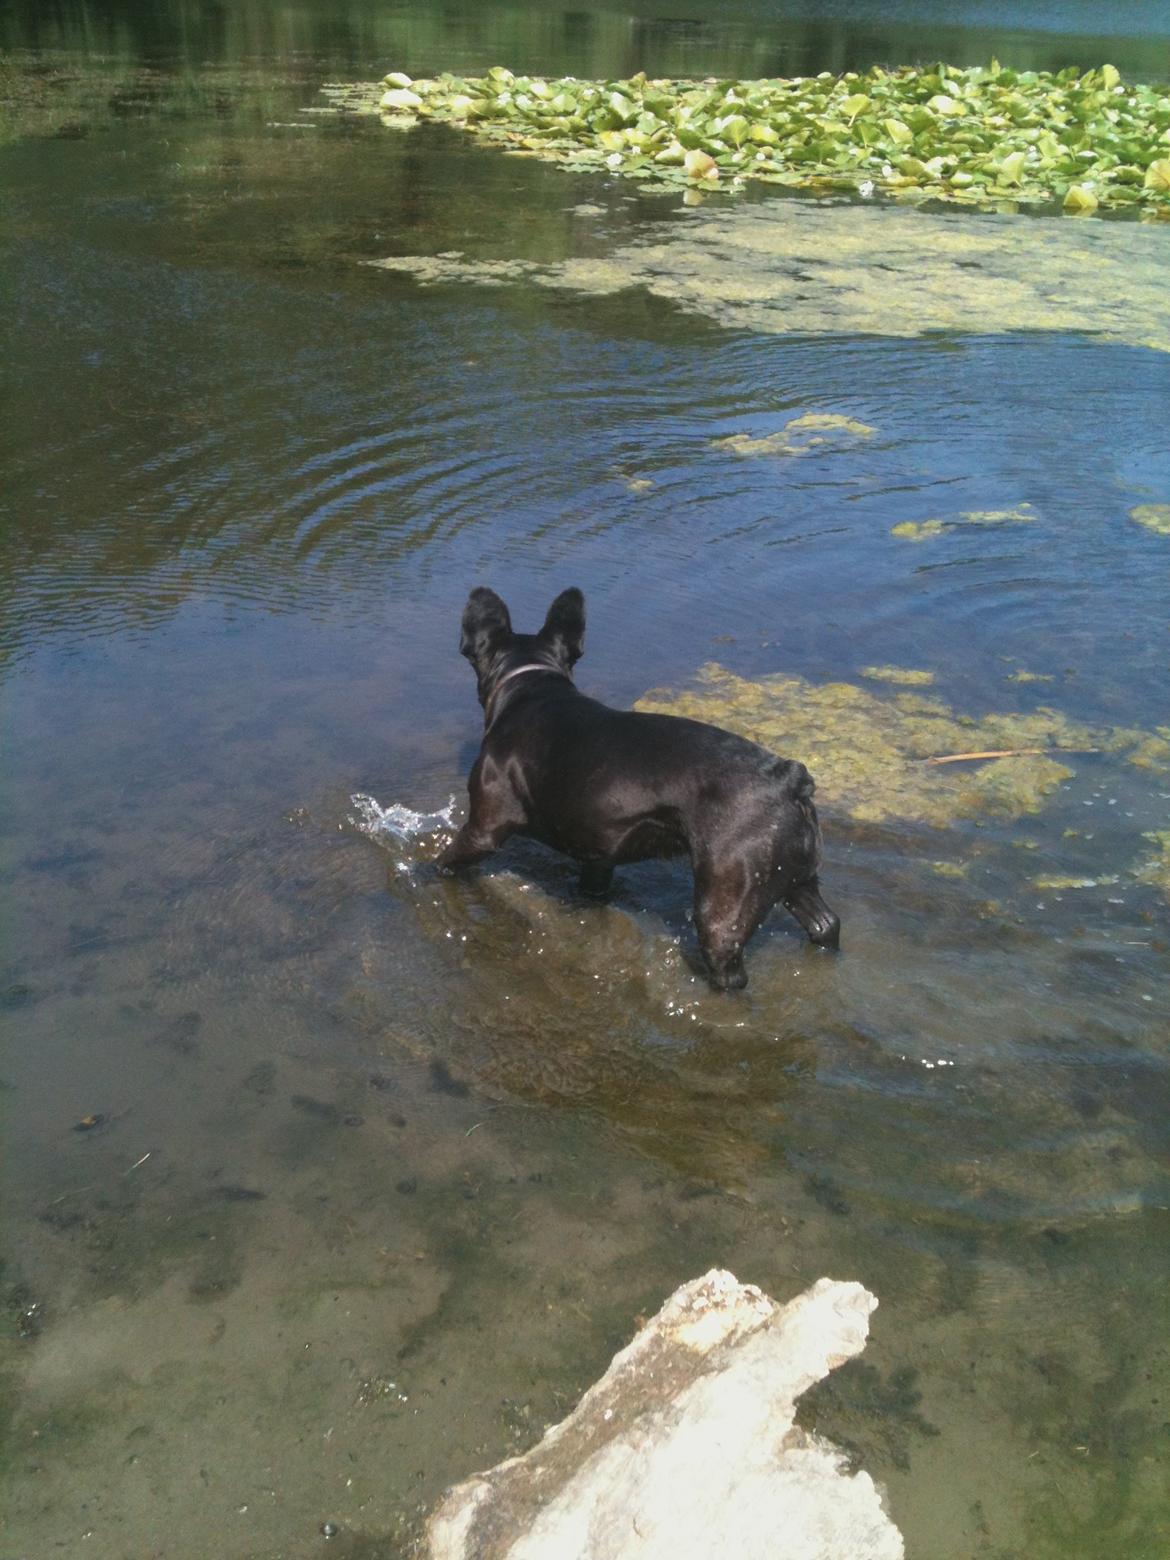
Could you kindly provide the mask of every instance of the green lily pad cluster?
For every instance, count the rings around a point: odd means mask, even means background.
[[[396,124],[424,118],[446,121],[530,155],[550,158],[568,169],[601,170],[710,189],[737,188],[750,179],[812,189],[884,190],[907,199],[932,198],[982,204],[1058,201],[1071,215],[1127,205],[1170,218],[1170,88],[1124,83],[1111,64],[1092,71],[1018,71],[992,64],[965,70],[945,65],[748,81],[626,79],[607,82],[518,76],[500,66],[475,79],[450,75],[416,81],[399,72],[386,77],[379,107]]]

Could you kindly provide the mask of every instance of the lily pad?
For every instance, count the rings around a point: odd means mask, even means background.
[[[1109,206],[1141,206],[1154,215],[1170,215],[1170,158],[1165,155],[1170,102],[1164,87],[1124,82],[1115,67],[1055,73],[1005,70],[994,62],[962,70],[950,65],[744,81],[645,78],[604,81],[526,77],[497,66],[479,78],[448,74],[416,80],[397,70],[368,91],[382,107],[451,123],[468,132],[519,145],[570,169],[579,166],[575,153],[604,151],[609,170],[642,178],[685,178],[722,189],[738,190],[751,178],[815,189],[884,189],[900,197],[924,192],[934,199],[995,206],[1002,199],[1054,204],[1071,215],[1089,215]],[[343,106],[360,109],[350,88]]]

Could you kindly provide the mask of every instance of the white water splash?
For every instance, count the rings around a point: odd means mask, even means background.
[[[360,793],[350,796],[354,811],[348,822],[360,832],[382,843],[410,846],[423,845],[425,850],[396,856],[397,870],[409,874],[420,859],[424,859],[449,844],[458,826],[454,815],[458,799],[453,795],[444,808],[430,813],[418,812],[400,803],[392,803],[384,809],[373,797]]]

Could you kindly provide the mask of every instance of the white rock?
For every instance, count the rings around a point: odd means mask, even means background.
[[[864,1471],[850,1473],[839,1450],[794,1426],[795,1402],[808,1387],[863,1349],[876,1299],[859,1284],[824,1279],[783,1307],[725,1271],[715,1270],[679,1288],[561,1423],[549,1430],[536,1448],[450,1490],[427,1526],[432,1560],[717,1560],[902,1560],[902,1535],[885,1514],[876,1486]]]

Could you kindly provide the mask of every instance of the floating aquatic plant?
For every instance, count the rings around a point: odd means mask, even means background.
[[[772,434],[756,437],[743,433],[712,440],[712,447],[742,456],[803,455],[819,448],[838,448],[872,436],[876,429],[860,421],[839,414],[809,413],[791,419],[781,428]]]
[[[924,686],[932,684],[935,680],[935,675],[932,671],[892,666],[873,666],[859,667],[859,674],[869,680],[881,681],[904,686]]]
[[[1170,535],[1170,504],[1155,503],[1136,506],[1129,511],[1130,518],[1149,529],[1164,535]]]
[[[1035,511],[1030,503],[1024,502],[1010,509],[961,512],[947,519],[934,518],[919,522],[900,522],[891,528],[891,535],[904,539],[919,541],[933,538],[963,525],[986,526],[1029,523],[1035,519]]]
[[[947,65],[747,81],[648,79],[643,72],[624,80],[543,79],[496,67],[480,77],[442,76],[416,80],[398,71],[386,77],[377,106],[398,127],[423,118],[445,121],[518,152],[555,161],[569,170],[599,170],[705,188],[740,188],[747,179],[818,190],[888,191],[896,196],[984,204],[1057,201],[1069,214],[1086,215],[1106,207],[1129,206],[1170,217],[1170,89],[1125,82],[1111,64],[1092,71],[1018,71],[992,63],[966,70]]]
[[[653,690],[639,700],[636,708],[690,717],[727,727],[776,752],[807,762],[830,805],[865,823],[900,819],[942,827],[960,818],[992,814],[1010,818],[1038,812],[1060,785],[1074,774],[1066,760],[1085,751],[1109,751],[1145,767],[1170,768],[1170,731],[1087,727],[1046,706],[1027,713],[991,713],[976,717],[961,714],[936,697],[909,691],[882,695],[848,683],[815,684],[799,677],[779,675],[747,680],[714,663],[698,673],[697,687],[681,691]],[[1005,752],[1012,755],[990,761],[937,767],[924,761],[944,755]]]
[[[785,202],[781,221],[774,203],[718,202],[690,212],[684,222],[647,224],[601,254],[484,259],[458,252],[395,255],[368,263],[411,276],[420,285],[531,286],[602,298],[632,289],[730,329],[772,334],[917,336],[924,332],[982,334],[1021,331],[1091,332],[1096,338],[1170,352],[1170,291],[1166,285],[1170,223],[1027,221],[991,214],[978,221],[955,221],[953,211],[911,210],[892,204],[806,200]]]

